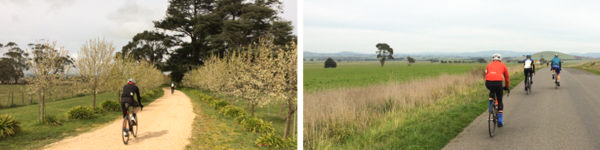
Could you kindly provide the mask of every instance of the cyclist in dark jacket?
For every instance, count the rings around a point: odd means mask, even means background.
[[[133,114],[132,112],[133,118],[133,123],[136,124],[136,118],[137,108],[138,106],[142,108],[143,111],[143,104],[141,103],[141,99],[139,89],[135,84],[135,80],[131,79],[129,79],[127,84],[123,87],[123,93],[121,97],[121,105],[124,119],[126,116],[127,107],[124,105],[127,104],[130,106],[133,106]],[[123,125],[123,129],[125,135],[126,133],[126,124],[124,121]],[[137,98],[137,103],[135,102],[134,97],[135,95]]]

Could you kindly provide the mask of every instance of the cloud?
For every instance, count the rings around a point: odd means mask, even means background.
[[[549,50],[582,51],[600,51],[600,45],[595,43],[600,39],[600,18],[596,17],[600,15],[600,11],[596,7],[600,2],[596,1],[543,1],[539,0],[531,1],[482,1],[468,0],[446,1],[439,0],[425,1],[363,1],[359,0],[333,1],[308,0],[304,2],[305,37],[305,50],[321,50],[329,52],[344,51],[357,51],[374,49],[373,42],[389,41],[401,49],[412,52],[427,51],[431,52],[440,51],[476,51],[494,49],[529,50]]]
[[[159,12],[155,11],[150,8],[139,3],[135,0],[126,0],[121,6],[114,11],[109,13],[107,17],[113,24],[108,30],[108,34],[121,38],[130,38],[134,35],[144,30],[151,30],[153,27],[153,23],[151,22],[161,17],[163,12]]]

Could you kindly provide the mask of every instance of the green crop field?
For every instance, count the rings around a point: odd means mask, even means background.
[[[304,63],[304,90],[309,92],[326,89],[333,89],[343,87],[357,87],[384,83],[390,81],[398,81],[400,82],[418,78],[437,76],[444,73],[453,74],[464,73],[478,67],[483,67],[487,64],[479,63],[451,64],[429,63],[418,63],[408,66],[406,62],[387,62],[382,68],[378,62],[373,61],[371,62],[346,62],[338,63],[336,68],[331,68],[325,69],[323,63],[316,63],[312,62],[308,63]]]

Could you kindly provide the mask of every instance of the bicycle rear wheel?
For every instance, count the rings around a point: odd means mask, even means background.
[[[128,144],[129,138],[129,134],[125,135],[124,136],[122,129],[121,131],[122,139],[124,144]],[[128,121],[129,120],[125,119],[124,118],[123,123],[128,125]]]
[[[491,109],[487,112],[489,112],[488,125],[489,133],[490,137],[494,137],[495,133],[495,130],[497,125],[496,116],[495,117],[496,112],[495,105],[492,105]]]
[[[137,119],[140,119],[136,117],[135,120],[135,124],[134,124],[129,127],[133,129],[131,131],[133,136],[136,137],[137,137],[138,130],[139,120]]]

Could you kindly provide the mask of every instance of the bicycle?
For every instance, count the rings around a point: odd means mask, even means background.
[[[123,121],[123,124],[127,123],[127,128],[126,134],[122,134],[124,133],[121,131],[122,139],[125,145],[127,145],[129,140],[129,135],[133,135],[133,137],[137,137],[138,128],[138,122],[137,118],[134,119],[133,115],[129,113],[129,107],[128,103],[125,103],[126,112],[126,116]],[[136,121],[131,121],[131,119],[133,119]]]
[[[498,114],[498,110],[497,106],[498,104],[497,97],[495,97],[494,100],[494,102],[490,104],[488,113],[489,111],[488,125],[489,133],[490,137],[494,137],[495,133],[496,125],[497,127]],[[507,90],[507,97],[509,96],[510,92],[510,90]]]

